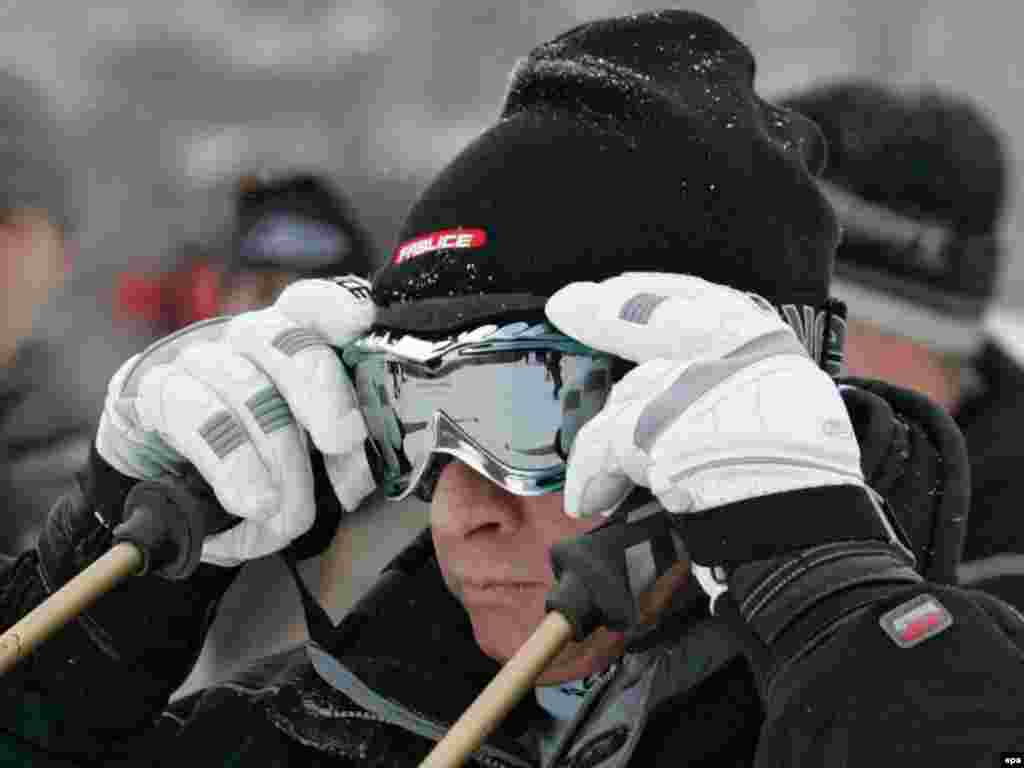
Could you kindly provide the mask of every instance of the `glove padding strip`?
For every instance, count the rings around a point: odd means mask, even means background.
[[[669,297],[647,292],[642,292],[635,295],[624,303],[619,313],[620,319],[637,324],[646,325],[655,308]]]
[[[203,425],[199,427],[198,431],[218,459],[223,459],[233,451],[248,441],[248,437],[243,427],[229,411],[222,411],[211,416]]]
[[[307,348],[321,346],[325,343],[323,337],[316,333],[304,328],[294,328],[283,331],[270,344],[287,356],[292,357],[300,351]]]
[[[293,423],[294,419],[291,410],[276,388],[270,386],[252,396],[245,402],[263,433],[268,435]]]
[[[661,434],[666,426],[670,425],[701,398],[735,374],[745,370],[754,363],[773,356],[790,354],[806,357],[806,352],[789,329],[770,333],[745,344],[722,359],[698,362],[687,367],[666,390],[651,401],[639,416],[634,437],[635,444],[642,450],[649,453],[655,441]]]

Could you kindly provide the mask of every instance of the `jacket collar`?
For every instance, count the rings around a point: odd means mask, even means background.
[[[307,673],[341,691],[363,707],[427,738],[438,738],[455,722],[499,671],[500,665],[481,651],[475,642],[469,617],[445,585],[429,542],[427,532],[384,571],[374,587],[360,600],[329,635],[308,648],[312,664]],[[520,742],[530,725],[545,716],[533,697],[526,697],[506,718],[489,742],[495,756],[504,763],[527,762],[531,758]]]

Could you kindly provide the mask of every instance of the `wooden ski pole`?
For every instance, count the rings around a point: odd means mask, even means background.
[[[0,636],[0,676],[6,673],[40,644],[93,604],[98,598],[141,569],[145,559],[141,548],[130,542],[120,542],[74,577]]]
[[[547,614],[544,620],[519,650],[505,665],[422,762],[419,768],[457,768],[476,750],[507,714],[531,688],[542,672],[573,637],[573,625],[560,613],[553,611]]]

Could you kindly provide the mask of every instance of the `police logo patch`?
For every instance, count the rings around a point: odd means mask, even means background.
[[[466,229],[458,228],[438,231],[409,240],[401,244],[396,250],[392,259],[392,264],[400,264],[418,256],[436,251],[449,250],[474,249],[483,246],[487,241],[487,236],[485,230],[476,228]]]
[[[953,617],[945,607],[931,594],[922,594],[902,604],[883,615],[879,620],[881,627],[899,648],[911,648],[948,629],[953,623]]]

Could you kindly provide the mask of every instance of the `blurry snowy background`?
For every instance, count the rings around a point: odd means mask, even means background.
[[[327,171],[346,189],[385,253],[392,246],[393,231],[422,183],[496,115],[510,69],[533,45],[589,18],[660,7],[647,3],[604,0],[501,2],[494,0],[292,0],[184,0],[175,4],[141,0],[123,6],[44,0],[8,0],[0,23],[0,62],[45,83],[73,133],[85,222],[74,278],[45,312],[44,327],[63,340],[81,375],[74,388],[88,407],[96,408],[109,373],[145,340],[110,319],[111,292],[117,271],[168,266],[184,240],[214,241],[226,226],[228,181],[237,173],[261,167],[305,166]],[[759,90],[767,95],[829,76],[857,73],[901,82],[930,81],[964,91],[988,109],[1012,140],[1024,134],[1024,107],[1018,95],[1024,62],[1018,34],[1024,6],[992,0],[965,3],[948,0],[697,0],[666,5],[704,11],[723,22],[753,48],[759,64]],[[1024,305],[1024,262],[1011,250],[1006,301]],[[1012,242],[1024,227],[1018,204],[1005,221]]]

